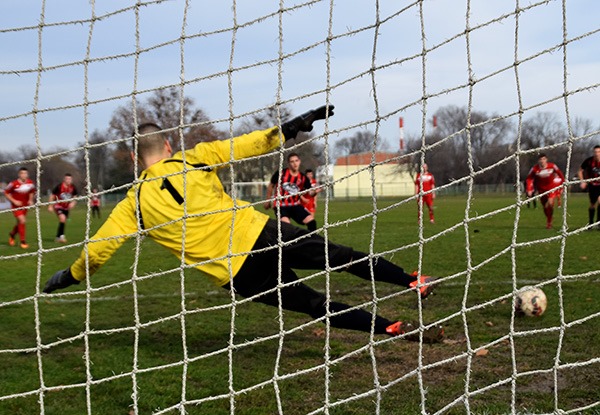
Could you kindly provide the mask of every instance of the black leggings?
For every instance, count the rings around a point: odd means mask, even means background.
[[[325,256],[326,248],[328,254],[330,267],[340,267],[337,272],[346,271],[367,280],[371,281],[371,271],[368,260],[355,262],[366,257],[366,254],[355,251],[351,248],[331,243],[326,244],[324,238],[316,234],[308,235],[309,232],[286,223],[280,222],[282,246],[281,271],[281,282],[287,285],[281,289],[281,305],[284,309],[307,314],[314,318],[320,318],[326,316],[326,296],[299,281],[293,269],[303,269],[324,270],[326,265]],[[277,290],[279,270],[278,222],[270,219],[254,245],[253,250],[270,249],[249,255],[239,272],[234,277],[233,284],[236,292],[245,298],[265,293],[253,300],[272,306],[280,306]],[[373,259],[373,273],[376,281],[383,281],[407,287],[416,278],[405,273],[403,269],[382,258]],[[361,309],[355,309],[330,317],[330,324],[334,327],[370,332],[372,324],[373,314]],[[376,315],[375,320],[374,333],[383,334],[392,321]],[[341,312],[350,308],[347,304],[329,301],[329,310],[333,313]],[[231,285],[227,284],[223,287],[229,289]]]

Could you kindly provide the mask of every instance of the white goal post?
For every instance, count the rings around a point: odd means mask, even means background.
[[[600,63],[600,2],[593,0],[351,0],[244,1],[152,0],[60,2],[27,0],[0,4],[0,89],[0,180],[5,188],[25,164],[38,190],[33,205],[27,208],[27,250],[0,241],[0,361],[5,379],[0,382],[0,412],[25,413],[109,413],[152,414],[262,413],[292,414],[387,413],[463,414],[508,413],[600,414],[600,366],[598,289],[600,262],[587,248],[598,245],[593,232],[600,216],[588,223],[588,198],[580,189],[579,167],[599,141]],[[302,281],[325,292],[329,303],[340,297],[365,310],[412,317],[420,334],[435,323],[447,327],[445,342],[433,345],[331,328],[330,317],[304,320],[282,308],[264,311],[266,330],[246,319],[248,302],[190,282],[192,267],[184,261],[174,266],[150,248],[146,231],[130,235],[129,257],[105,272],[108,283],[87,280],[71,291],[48,295],[41,290],[51,272],[68,265],[89,242],[100,222],[91,215],[90,196],[101,176],[109,177],[100,189],[100,196],[120,195],[142,180],[139,176],[122,183],[134,137],[116,134],[150,120],[164,122],[177,148],[191,148],[190,135],[202,140],[234,137],[265,124],[265,113],[275,114],[275,123],[323,105],[335,105],[335,115],[315,124],[314,130],[275,156],[284,169],[287,153],[312,147],[321,169],[318,233],[328,240],[359,245],[373,263],[383,257],[422,275],[435,271],[440,294],[427,301],[414,300],[414,293],[370,281],[348,282],[334,269],[302,274]],[[542,202],[553,193],[544,190],[528,197],[522,181],[543,152],[565,172],[551,228],[545,234]],[[47,193],[68,170],[78,182],[77,210],[66,223],[69,244],[55,243],[56,216],[49,214]],[[268,181],[245,182],[237,177],[235,160],[219,166],[226,174],[222,184],[233,197],[250,202],[263,213]],[[546,316],[525,320],[510,306],[523,284],[542,288],[549,298]],[[0,235],[17,237],[16,207],[1,199]],[[415,178],[427,163],[436,177],[435,189],[414,194]],[[427,194],[435,194],[435,221],[425,219]],[[150,292],[149,284],[156,280],[173,282],[168,292]],[[479,191],[491,187],[505,189],[502,200]],[[177,325],[178,341],[160,332],[169,324]],[[148,318],[141,304],[164,305]],[[221,333],[202,332],[201,326],[212,328],[219,320]],[[125,357],[102,350],[107,343],[124,353]],[[105,323],[98,315],[102,309],[115,313]],[[161,102],[174,90],[177,99]]]

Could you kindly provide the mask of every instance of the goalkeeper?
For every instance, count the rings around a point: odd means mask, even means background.
[[[367,256],[348,247],[326,242],[322,237],[286,223],[279,223],[258,211],[246,202],[231,199],[225,192],[215,170],[230,161],[231,147],[235,160],[264,154],[280,147],[280,131],[285,140],[294,139],[299,131],[311,131],[313,122],[333,115],[333,106],[322,106],[282,124],[281,129],[277,126],[226,140],[200,143],[190,150],[173,154],[169,141],[156,124],[143,124],[138,127],[137,157],[143,168],[139,181],[116,207],[87,245],[87,270],[85,249],[70,267],[54,274],[47,282],[43,291],[49,293],[80,282],[97,271],[128,238],[134,236],[141,230],[158,243],[207,275],[219,286],[230,289],[244,297],[256,296],[255,301],[274,306],[280,305],[277,291],[279,270],[279,226],[281,226],[281,281],[285,284],[281,289],[281,305],[284,309],[304,313],[316,319],[326,316],[326,296],[299,282],[293,269],[325,269],[327,256],[331,267],[338,271],[347,271],[366,280],[371,280],[371,268]],[[382,258],[372,260],[375,280],[414,288],[424,299],[432,290],[432,278],[407,274],[401,268]],[[370,332],[374,316],[361,309],[349,310],[349,305],[329,301],[330,323],[334,327]],[[412,323],[393,321],[375,315],[374,330],[377,334],[401,335],[416,328]],[[425,341],[439,340],[442,335],[441,328],[435,327],[424,332]],[[410,340],[418,339],[418,333],[413,333]]]

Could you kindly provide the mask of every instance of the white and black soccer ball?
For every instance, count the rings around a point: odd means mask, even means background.
[[[516,294],[514,306],[517,314],[536,317],[540,316],[545,312],[547,305],[547,299],[545,294],[539,287],[527,286],[520,289]]]

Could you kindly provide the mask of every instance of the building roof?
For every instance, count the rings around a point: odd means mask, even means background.
[[[365,152],[363,153],[352,154],[342,157],[338,157],[335,164],[339,166],[347,166],[368,165],[372,162],[373,152]],[[398,159],[399,155],[398,153],[386,152],[375,152],[375,163],[385,163],[396,164],[400,161]]]

